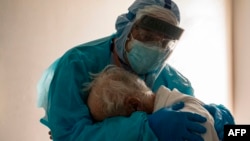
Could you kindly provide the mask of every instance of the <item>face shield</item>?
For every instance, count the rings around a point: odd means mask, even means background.
[[[166,10],[170,10],[174,15],[174,16],[179,23],[180,21],[180,12],[178,7],[174,1],[168,0],[137,0],[128,8],[128,12],[120,15],[117,19],[115,24],[117,32],[116,34],[117,36],[115,42],[115,48],[122,66],[124,68],[129,71],[133,71],[136,72],[134,66],[133,70],[131,66],[132,63],[127,63],[129,62],[127,57],[129,51],[127,49],[131,41],[128,41],[128,39],[131,35],[131,29],[134,28],[135,22],[138,23],[137,20],[138,15],[140,15],[142,9],[148,9],[148,7],[153,7],[157,6],[165,9],[159,10],[154,9],[153,11],[152,10],[146,10],[149,11],[142,15],[148,15],[152,13],[152,12],[156,15],[159,15],[164,14],[162,18],[164,19],[164,15],[168,17],[171,16],[168,12],[166,14]],[[152,69],[148,69],[148,70],[140,73],[144,75],[139,75],[146,83],[148,87],[153,87],[154,83],[161,71],[164,65],[165,67],[166,65],[166,59],[161,59],[163,60],[158,62],[163,62],[161,66],[157,65],[155,65],[160,67],[154,67],[152,68],[157,68],[157,70],[149,71]],[[145,26],[148,24],[144,22],[144,26],[141,26],[141,28],[149,30],[154,27],[149,26]],[[144,55],[139,58],[143,58],[141,60],[146,57]],[[145,72],[153,72],[151,73],[147,73],[144,76]],[[138,55],[133,55],[132,51],[130,55],[136,56]],[[157,31],[162,32],[159,29],[155,31]],[[135,60],[135,62],[135,67],[137,64]],[[176,41],[174,41],[174,44],[176,44]],[[152,54],[152,58],[156,58],[153,56]],[[169,56],[171,52],[170,50],[169,54]],[[155,11],[155,10],[158,12],[153,12]],[[179,39],[175,39],[173,40],[177,40]],[[134,48],[133,50],[136,52]],[[150,58],[147,59],[151,60]],[[139,63],[138,68],[140,65]],[[163,57],[158,57],[161,58]],[[147,61],[146,59],[145,62]],[[140,69],[143,70],[145,69]]]
[[[169,23],[153,17],[145,15],[138,22],[134,24],[131,31],[126,49],[126,57],[130,66],[136,73],[141,75],[151,73],[155,73],[153,72],[158,71],[165,65],[167,60],[171,54],[174,49],[177,42],[184,30],[180,28]]]

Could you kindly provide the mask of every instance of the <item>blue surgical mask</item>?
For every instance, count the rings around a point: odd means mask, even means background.
[[[150,73],[161,67],[166,60],[168,52],[166,52],[166,50],[161,49],[157,46],[151,45],[152,44],[147,44],[132,38],[128,45],[128,47],[129,51],[126,51],[127,57],[127,58],[132,69],[138,74],[145,74]]]

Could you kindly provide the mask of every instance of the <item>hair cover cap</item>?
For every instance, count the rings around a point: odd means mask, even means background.
[[[155,5],[163,7],[167,9],[170,9],[174,14],[179,22],[180,22],[180,14],[178,6],[172,1],[170,0],[135,0],[135,1],[128,9],[128,13],[123,14],[118,17],[116,21],[116,31],[117,29],[116,37],[117,37],[115,46],[116,48],[117,53],[120,59],[125,62],[124,60],[123,53],[124,55],[125,44],[129,33],[133,25],[133,21],[135,17],[137,12],[139,9],[143,9],[146,6]]]

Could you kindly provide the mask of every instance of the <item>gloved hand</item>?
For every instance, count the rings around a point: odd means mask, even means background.
[[[229,124],[235,124],[234,118],[233,117],[229,110],[224,106],[220,104],[221,105],[212,104],[208,104],[210,105],[204,105],[204,108],[208,110],[211,115],[213,116],[214,120],[214,126],[216,130],[218,136],[220,140],[223,140],[224,130],[224,125]]]
[[[206,121],[206,118],[194,113],[185,112],[181,112],[175,111],[170,108],[165,107],[148,116],[149,125],[155,134],[158,138],[159,141],[167,141],[165,140],[178,141],[188,140],[197,141],[204,141],[202,137],[198,134],[206,133],[206,128],[202,126],[199,122],[202,123]]]

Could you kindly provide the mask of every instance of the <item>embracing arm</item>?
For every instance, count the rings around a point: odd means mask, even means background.
[[[66,141],[94,141],[98,140],[107,141],[117,140],[124,141],[130,140],[131,141],[157,141],[156,137],[150,128],[148,122],[146,113],[141,112],[137,112],[133,114],[129,117],[118,117],[107,119],[102,122],[94,123],[90,115],[89,110],[85,102],[88,94],[83,94],[81,97],[81,90],[82,83],[87,81],[88,77],[84,62],[82,61],[72,61],[70,62],[64,61],[58,63],[58,65],[53,79],[51,83],[49,95],[49,104],[47,113],[48,115],[48,123],[52,134],[53,140]]]
[[[48,121],[47,124],[50,127],[53,140],[66,141],[80,141],[84,140],[91,141],[97,140],[108,141],[117,141],[115,140],[126,141],[128,140],[133,141],[163,141],[171,139],[178,141],[185,139],[191,139],[195,141],[204,141],[201,137],[194,133],[204,133],[205,131],[204,127],[196,122],[205,122],[204,118],[195,114],[184,112],[182,113],[167,109],[163,109],[151,115],[147,115],[143,112],[135,112],[129,117],[118,117],[110,118],[98,123],[94,123],[91,116],[88,108],[86,102],[88,95],[87,93],[81,93],[81,88],[82,84],[89,81],[88,72],[99,72],[93,69],[97,69],[101,70],[104,66],[100,68],[90,67],[91,64],[95,64],[97,62],[91,62],[87,65],[82,61],[89,58],[81,59],[77,56],[71,56],[63,59],[58,63],[53,80],[52,80],[49,92],[49,97],[46,115]],[[176,127],[180,124],[181,128]]]

